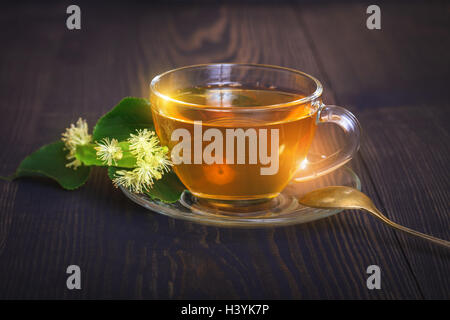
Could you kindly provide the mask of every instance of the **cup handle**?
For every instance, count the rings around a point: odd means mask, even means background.
[[[359,123],[355,116],[349,111],[341,107],[333,105],[323,105],[318,111],[317,120],[318,126],[322,123],[332,123],[336,124],[344,130],[346,143],[342,148],[331,155],[321,160],[314,162],[307,162],[305,166],[305,170],[299,169],[293,181],[300,182],[310,180],[330,172],[340,167],[352,159],[353,155],[358,151],[360,144],[360,140],[361,128]]]

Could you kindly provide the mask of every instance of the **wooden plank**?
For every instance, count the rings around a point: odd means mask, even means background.
[[[0,297],[13,298],[240,298],[420,298],[421,294],[393,232],[369,218],[350,211],[344,214],[306,225],[263,230],[219,229],[170,219],[147,211],[131,203],[117,190],[113,189],[104,172],[96,169],[86,187],[70,193],[59,189],[53,183],[25,180],[9,185],[2,183],[9,196],[0,198],[0,227],[7,230],[0,259]],[[241,5],[196,7],[188,6],[169,7],[121,6],[109,4],[107,13],[99,6],[87,6],[83,9],[86,26],[79,34],[64,30],[58,15],[65,9],[57,5],[46,19],[48,29],[41,30],[41,23],[34,25],[33,31],[40,35],[44,31],[52,38],[40,39],[28,28],[18,29],[18,39],[39,40],[43,49],[53,43],[53,50],[36,51],[30,63],[48,70],[48,84],[38,86],[31,81],[41,74],[39,69],[10,69],[2,75],[2,84],[11,79],[27,79],[22,90],[7,90],[0,86],[0,93],[5,102],[5,114],[10,114],[1,127],[16,128],[17,137],[5,129],[5,149],[15,150],[16,143],[22,144],[22,153],[1,154],[6,163],[1,169],[10,173],[22,157],[36,146],[56,138],[68,123],[80,116],[86,117],[90,123],[125,95],[148,96],[148,83],[155,74],[174,67],[188,64],[223,61],[271,63],[297,68],[322,78],[326,77],[319,64],[307,36],[290,6],[257,6]],[[70,264],[79,264],[83,273],[83,291],[69,291],[65,289],[65,268]],[[383,272],[383,290],[369,291],[366,287],[366,267],[371,264],[381,265]],[[366,193],[375,194],[361,159],[356,159],[352,165],[360,172]],[[21,135],[20,125],[31,123],[26,134]],[[333,102],[333,91],[328,90],[325,98]],[[21,115],[13,108],[17,105],[24,107]],[[17,27],[17,22],[1,20]],[[31,12],[38,5],[30,5]]]
[[[445,122],[449,115],[448,94],[444,94],[449,78],[449,59],[437,53],[449,50],[448,9],[443,3],[415,4],[382,4],[382,30],[370,31],[365,28],[365,6],[357,4],[303,7],[298,5],[298,16],[316,49],[317,55],[335,93],[337,103],[349,106],[358,116],[365,131],[365,137],[361,152],[364,163],[375,186],[373,196],[377,198],[380,208],[391,218],[402,224],[446,239],[450,239],[449,216],[450,181],[448,173],[449,153],[449,125]],[[448,274],[450,267],[449,255],[443,249],[398,233],[402,249],[425,298],[448,298],[450,293],[450,281]]]
[[[2,72],[0,74],[0,96],[2,100],[1,109],[0,143],[2,147],[0,154],[0,169],[3,175],[7,176],[15,170],[21,158],[26,156],[35,146],[30,138],[34,136],[39,125],[36,115],[46,108],[40,92],[50,89],[51,83],[51,66],[57,49],[54,43],[60,40],[62,34],[61,30],[53,30],[52,25],[45,22],[54,17],[55,11],[39,7],[34,9],[23,5],[14,8],[4,7],[0,16],[0,23],[3,27],[0,31],[0,40],[5,46],[0,56],[0,64]],[[15,234],[11,229],[16,217],[15,203],[22,200],[17,195],[20,188],[19,184],[11,183],[0,182],[0,257]],[[33,19],[33,15],[39,15],[41,19]],[[11,26],[16,32],[11,32]],[[47,46],[42,45],[47,42]]]

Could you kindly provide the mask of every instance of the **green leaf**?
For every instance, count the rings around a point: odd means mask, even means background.
[[[27,157],[23,160],[16,171],[14,178],[25,177],[32,177],[37,176],[50,178],[58,182],[64,189],[72,190],[82,186],[88,179],[90,168],[83,166],[79,167],[75,170],[64,166],[69,162],[66,158],[67,150],[64,150],[64,144],[61,140],[44,146]]]
[[[145,192],[150,198],[160,200],[167,203],[173,203],[179,200],[183,192],[186,188],[185,187],[173,171],[171,171],[164,173],[161,179],[155,181],[152,187],[149,191]]]
[[[185,187],[172,170],[171,171],[164,173],[161,179],[155,181],[151,189],[145,192],[145,194],[154,200],[158,200],[162,201],[166,203],[173,203],[179,200],[183,191],[185,190]],[[111,180],[114,179],[116,171],[121,170],[121,168],[113,167],[108,167],[108,175]]]
[[[97,146],[94,144],[88,144],[81,146],[77,146],[76,153],[75,155],[77,159],[81,161],[84,165],[89,166],[107,166],[101,160],[97,158],[95,147]],[[129,142],[123,141],[118,143],[124,153],[122,159],[118,160],[115,166],[125,168],[132,168],[136,167],[136,158],[129,151]]]
[[[75,155],[77,159],[81,161],[84,165],[89,166],[104,166],[103,162],[96,157],[96,150],[93,148],[97,145],[91,144],[86,144],[88,145],[83,145],[77,146]]]
[[[104,138],[114,138],[120,141],[126,140],[129,136],[130,133],[135,133],[137,129],[145,129],[154,130],[153,120],[151,110],[150,102],[146,99],[140,98],[128,97],[121,100],[117,106],[100,118],[94,128],[93,135],[94,140],[98,141]]]
[[[114,167],[108,167],[108,172],[107,170],[108,176],[112,181],[116,176],[115,173],[119,170],[123,170],[122,168]]]

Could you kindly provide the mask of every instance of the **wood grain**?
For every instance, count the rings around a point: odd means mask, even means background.
[[[361,23],[359,17],[366,7],[357,4],[349,5],[343,10],[334,6],[314,8],[306,13],[299,11],[299,19],[303,21],[318,52],[318,56],[336,93],[337,103],[350,106],[357,113],[365,132],[365,138],[360,152],[370,179],[376,187],[373,196],[379,198],[379,206],[390,218],[410,227],[447,239],[450,231],[449,211],[450,181],[447,168],[449,161],[449,126],[444,122],[450,112],[444,88],[449,81],[448,60],[430,52],[445,52],[448,48],[449,33],[441,32],[448,20],[448,6],[443,3],[433,3],[425,7],[416,3],[410,6],[395,4],[383,4],[383,28],[378,32],[371,32],[358,27]],[[405,256],[425,298],[449,297],[449,278],[450,262],[448,252],[430,244],[398,234]],[[336,25],[333,29],[326,28],[325,23]],[[358,47],[358,55],[352,49]],[[337,57],[343,62],[337,64]]]
[[[361,7],[350,3],[339,6],[255,4],[150,6],[139,4],[110,3],[107,7],[82,1],[83,29],[75,32],[64,29],[65,5],[12,5],[0,14],[0,39],[9,49],[1,53],[0,94],[2,100],[0,174],[10,174],[24,156],[41,145],[56,139],[68,124],[82,115],[91,124],[125,95],[148,97],[148,82],[158,73],[183,65],[212,62],[249,62],[274,64],[300,69],[321,79],[325,87],[325,102],[341,103],[357,114],[367,132],[361,152],[351,164],[361,177],[363,188],[392,219],[435,235],[450,238],[448,227],[448,177],[445,170],[448,131],[444,121],[447,110],[438,104],[423,113],[417,103],[414,108],[391,97],[393,92],[385,83],[390,77],[390,70],[383,67],[369,42],[362,42],[361,29],[347,15],[358,13]],[[442,250],[397,234],[369,217],[351,211],[306,225],[269,229],[220,229],[171,219],[147,211],[132,203],[113,187],[102,170],[94,170],[87,185],[74,192],[63,191],[51,182],[24,179],[10,184],[2,182],[0,201],[0,298],[124,298],[147,299],[165,298],[304,299],[393,299],[448,298],[448,256]],[[447,76],[423,49],[401,63],[398,72],[408,72],[424,55],[441,81]],[[66,266],[78,264],[82,271],[82,291],[66,290]],[[367,290],[365,269],[373,263],[382,268],[382,290]],[[378,45],[389,52],[404,51],[409,47],[392,35],[387,37],[375,36]],[[405,91],[419,83],[396,74],[396,80]],[[422,116],[435,125],[414,126]],[[421,157],[428,164],[424,172],[414,160]],[[379,92],[380,97],[368,107],[364,96],[374,97]],[[442,29],[441,25],[425,21],[435,32]],[[330,147],[336,141],[323,139],[323,147]],[[438,214],[424,219],[422,215],[430,210]],[[355,77],[344,72],[347,65],[354,70]],[[342,45],[334,47],[338,34],[343,38]],[[340,52],[351,43],[355,50]],[[369,69],[367,74],[359,69],[366,63]],[[397,63],[398,57],[388,61],[389,67]],[[401,192],[392,188],[400,183]],[[415,38],[405,41],[412,46]],[[445,136],[433,140],[437,133]],[[437,96],[434,101],[445,101]],[[6,32],[6,26],[15,33]]]

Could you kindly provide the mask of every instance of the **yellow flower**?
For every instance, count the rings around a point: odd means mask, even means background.
[[[141,156],[153,152],[158,145],[158,139],[153,131],[150,131],[146,129],[142,130],[138,129],[136,134],[130,134],[130,139],[129,137],[128,141],[130,145],[129,148],[131,153],[136,156]]]
[[[167,158],[168,148],[165,146],[157,148],[159,149],[152,153],[154,154],[146,155],[145,157],[145,161],[149,163],[153,166],[157,168],[162,174],[165,170],[167,173],[170,169],[170,166],[172,166],[172,162]]]
[[[72,124],[62,135],[61,139],[64,143],[66,148],[69,152],[66,158],[72,161],[67,164],[66,163],[66,167],[72,167],[76,170],[82,164],[75,156],[77,146],[87,144],[91,142],[92,136],[88,134],[88,125],[86,121],[81,118],[79,118],[76,123],[76,125]]]
[[[118,160],[122,159],[123,153],[121,148],[118,143],[118,140],[114,139],[104,138],[100,142],[96,142],[97,146],[95,148],[97,157],[110,167],[114,163],[116,166]]]
[[[138,193],[142,193],[143,189],[144,186],[138,181],[137,176],[133,171],[125,170],[120,170],[115,172],[115,177],[113,180],[114,185],[117,187],[122,186],[134,192]]]
[[[161,179],[165,171],[167,172],[172,164],[167,156],[168,148],[159,146],[159,141],[156,135],[152,132],[146,129],[142,130],[138,130],[136,135],[132,134],[128,140],[130,144],[129,150],[137,158],[136,167],[132,170],[120,170],[116,172],[116,176],[113,181],[116,187],[122,186],[134,192],[140,193],[151,188],[155,180]]]
[[[113,182],[116,187],[121,186],[125,187],[132,191],[137,193],[141,193],[145,190],[149,190],[153,184],[154,179],[156,180],[161,178],[162,174],[153,166],[146,162],[142,160],[138,160],[137,167],[132,170],[120,170],[115,173],[116,176]]]

